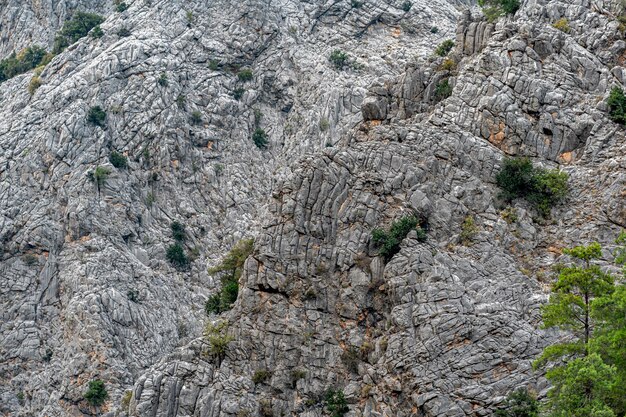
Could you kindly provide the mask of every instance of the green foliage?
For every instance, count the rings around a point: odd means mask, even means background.
[[[534,395],[524,388],[521,388],[511,393],[510,393],[502,409],[496,410],[495,415],[497,417],[539,417],[539,403],[535,395]]]
[[[193,111],[191,114],[190,118],[190,122],[194,125],[200,125],[202,122],[202,114],[198,111]]]
[[[107,392],[103,381],[99,379],[88,382],[88,390],[85,392],[84,397],[91,405],[95,406],[99,406],[103,404],[108,397],[108,393]]]
[[[607,102],[609,109],[609,116],[614,122],[622,124],[626,124],[626,96],[623,91],[622,87],[613,87],[609,95]]]
[[[438,33],[439,32],[439,28],[435,26],[434,26],[430,28],[430,32],[434,34]]]
[[[252,80],[253,78],[253,74],[252,70],[248,69],[246,69],[239,71],[237,74],[238,79],[242,82],[247,82]]]
[[[166,73],[161,73],[157,81],[157,83],[161,86],[166,87],[168,84],[168,78]]]
[[[520,5],[519,0],[478,0],[478,4],[481,6],[482,10],[488,21],[493,22],[498,19],[498,18],[507,14],[513,14],[519,9]]]
[[[220,66],[219,61],[214,59],[213,59],[209,61],[209,69],[213,70],[211,71],[215,71],[219,70]]]
[[[457,63],[452,59],[447,58],[449,59],[445,59],[439,67],[440,70],[445,71],[452,71],[456,70],[457,67]]]
[[[501,197],[508,201],[517,198],[523,198],[530,202],[539,213],[545,217],[549,216],[551,208],[562,200],[563,200],[567,193],[567,186],[568,174],[555,170],[550,170],[533,167],[532,162],[527,158],[513,158],[504,161],[504,165],[500,171],[496,176],[496,183],[502,190]]]
[[[246,90],[245,89],[240,87],[241,88],[236,88],[233,92],[233,96],[236,100],[240,100],[243,96]]]
[[[76,12],[73,16],[71,20],[67,21],[55,39],[53,50],[53,54],[59,54],[66,48],[85,36],[95,27],[102,23],[105,19],[101,16],[96,14],[80,12]]]
[[[363,4],[364,3],[358,0],[350,0],[351,7],[354,8],[358,8],[362,7]]]
[[[319,130],[323,132],[328,130],[330,126],[330,124],[327,118],[321,118],[319,122]]]
[[[349,410],[343,391],[337,390],[329,389],[326,394],[325,399],[325,405],[327,410],[330,414],[330,417],[343,417]]]
[[[393,222],[388,232],[379,228],[372,231],[372,239],[376,247],[379,247],[379,254],[384,258],[387,263],[395,254],[399,252],[401,243],[411,230],[416,230],[418,236],[418,240],[422,242],[426,240],[426,233],[422,227],[420,227],[420,221],[416,215],[402,216],[398,221]]]
[[[254,239],[243,239],[234,246],[219,264],[208,270],[209,274],[220,276],[221,286],[219,292],[210,296],[205,305],[205,310],[207,314],[217,314],[229,310],[237,299],[239,287],[238,282],[243,270],[244,262],[253,251]]]
[[[13,53],[7,58],[0,61],[0,83],[1,83],[13,77],[29,71],[41,65],[45,65],[49,60],[47,52],[42,48],[38,46],[32,46],[24,49],[18,54]]]
[[[404,1],[402,5],[402,10],[406,12],[409,12],[412,7],[412,3],[411,2],[407,0],[408,1]]]
[[[131,302],[138,303],[139,301],[138,293],[136,290],[132,289],[127,291],[127,297]]]
[[[175,267],[181,269],[185,268],[189,264],[189,260],[185,254],[182,246],[177,241],[177,243],[170,245],[167,250],[166,255],[167,260]]]
[[[439,44],[436,48],[434,52],[437,56],[445,57],[443,56],[445,56],[451,51],[455,44],[452,40],[448,39]]]
[[[271,372],[266,369],[260,369],[255,371],[252,377],[252,380],[254,384],[260,384],[264,382],[270,378],[271,376]]]
[[[183,109],[185,109],[186,103],[186,97],[183,95],[181,94],[177,96],[176,101],[178,108]]]
[[[94,106],[89,109],[87,116],[87,121],[91,124],[105,128],[106,112],[99,106]]]
[[[546,376],[554,386],[548,394],[547,408],[551,417],[616,417],[609,405],[613,397],[617,382],[616,372],[613,366],[606,365],[598,354],[591,355],[570,361],[567,365],[553,368],[547,372]]]
[[[440,101],[447,98],[451,96],[452,92],[452,87],[449,83],[449,79],[445,79],[440,82],[437,85],[435,89],[435,99],[436,101]]]
[[[252,139],[255,144],[259,149],[263,150],[267,148],[268,142],[268,136],[264,129],[260,128],[256,128],[252,136]]]
[[[228,333],[228,321],[220,321],[215,324],[211,323],[207,323],[204,332],[204,336],[209,344],[209,354],[214,356],[221,362],[225,356],[228,346],[235,338]]]
[[[98,39],[104,36],[104,33],[100,26],[101,25],[98,25],[94,27],[90,34],[91,34],[91,37],[95,39]]]
[[[571,29],[570,29],[567,18],[559,18],[552,26],[555,28],[565,33],[569,33]]]
[[[106,182],[106,180],[111,172],[109,168],[100,166],[98,166],[90,175],[92,180],[100,187]]]
[[[171,229],[173,238],[178,242],[184,242],[186,238],[185,229],[185,225],[177,221],[175,221],[171,223]]]
[[[332,52],[329,58],[329,60],[334,66],[337,70],[342,70],[347,65],[348,59],[348,55],[344,52],[340,50],[337,49]]]
[[[130,30],[125,27],[123,27],[118,30],[117,35],[121,38],[130,36],[131,34]]]
[[[116,168],[121,169],[127,168],[128,166],[128,161],[126,156],[115,151],[114,151],[110,153],[109,159],[110,163]]]
[[[478,228],[475,224],[474,218],[469,214],[464,220],[461,226],[460,240],[463,245],[467,246],[471,245],[474,239],[478,232]]]
[[[129,6],[124,2],[118,2],[115,8],[116,11],[121,13],[128,9]]]

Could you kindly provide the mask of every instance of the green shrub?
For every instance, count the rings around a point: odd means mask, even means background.
[[[100,166],[99,166],[90,174],[91,178],[99,187],[103,185],[111,172],[109,168]]]
[[[253,78],[253,74],[252,70],[248,69],[246,69],[239,71],[237,74],[238,79],[243,82],[247,82],[252,80]]]
[[[62,28],[55,39],[53,50],[53,53],[57,54],[62,52],[66,48],[85,36],[95,27],[102,23],[105,19],[101,16],[96,14],[80,12],[76,12],[73,16],[71,20],[67,21]]]
[[[412,3],[411,2],[407,0],[408,1],[404,1],[402,5],[402,10],[406,12],[409,12],[412,7]]]
[[[121,13],[127,10],[129,6],[124,2],[119,2],[116,6],[116,11]]]
[[[209,61],[209,69],[213,70],[211,71],[215,71],[219,70],[220,66],[219,61],[214,59],[213,59]]]
[[[334,66],[337,70],[341,70],[346,66],[348,59],[348,55],[342,51],[340,50],[334,50],[331,54],[329,58],[329,60]]]
[[[426,240],[426,233],[420,225],[420,221],[417,216],[412,215],[402,217],[397,221],[393,222],[388,232],[380,228],[372,230],[372,238],[375,246],[379,248],[379,254],[384,258],[387,263],[400,249],[400,245],[403,239],[408,235],[411,230],[416,230],[417,234],[417,239],[422,242]]]
[[[129,412],[129,408],[132,397],[133,392],[131,390],[127,390],[122,397],[121,402],[121,406],[122,410],[128,413]]]
[[[166,255],[167,260],[174,266],[178,268],[182,268],[186,267],[189,263],[187,256],[185,255],[183,247],[177,241],[177,243],[170,245],[167,250]]]
[[[186,238],[185,228],[184,224],[181,223],[177,221],[175,221],[171,223],[171,229],[173,238],[178,242],[184,242]]]
[[[246,90],[243,88],[236,88],[233,92],[233,96],[236,100],[240,100],[243,96]]]
[[[90,381],[88,385],[88,389],[84,395],[84,397],[91,405],[96,406],[100,406],[104,403],[108,396],[105,386],[103,381],[99,379]]]
[[[524,388],[521,388],[508,395],[507,399],[503,408],[495,411],[495,417],[539,417],[539,403],[534,395]]]
[[[569,26],[568,21],[566,18],[559,18],[552,26],[555,28],[565,33],[569,33],[571,29]]]
[[[548,217],[552,207],[564,199],[567,193],[567,186],[568,174],[555,170],[550,170],[533,167],[532,162],[527,158],[514,158],[505,160],[502,168],[496,176],[496,183],[502,190],[501,197],[508,201],[517,198],[523,198],[530,202],[539,213],[544,217]]]
[[[228,346],[235,338],[228,333],[228,322],[224,321],[221,321],[215,324],[207,323],[204,332],[204,336],[209,344],[209,354],[217,357],[218,361],[221,361],[225,356]]]
[[[115,151],[114,151],[110,153],[109,159],[110,163],[116,168],[121,169],[127,168],[128,164],[128,161],[126,156]]]
[[[121,38],[130,36],[131,34],[130,30],[124,27],[123,27],[118,30],[117,35]]]
[[[496,20],[501,16],[508,14],[514,14],[518,10],[520,5],[519,0],[478,0],[479,7],[480,5],[488,21],[492,22]]]
[[[260,369],[255,371],[252,377],[252,380],[255,385],[259,384],[264,382],[271,377],[271,372],[266,369]]]
[[[243,270],[244,263],[248,256],[252,253],[254,241],[251,239],[243,239],[234,246],[224,258],[220,264],[208,270],[210,275],[220,275],[221,287],[217,293],[210,296],[205,305],[205,310],[207,314],[217,314],[229,310],[237,299],[239,287],[238,282]]]
[[[28,88],[27,88],[30,95],[33,96],[36,91],[42,84],[40,77],[40,71],[39,73],[35,72],[29,83]]]
[[[621,87],[612,87],[607,103],[609,110],[609,116],[614,122],[622,124],[626,124],[626,97]]]
[[[191,124],[194,125],[200,125],[202,122],[202,116],[200,112],[198,111],[194,111],[191,113],[190,120]]]
[[[435,26],[433,26],[432,28],[431,26],[430,32],[434,34],[438,33],[439,32],[439,28]]]
[[[168,84],[168,78],[166,73],[161,73],[157,81],[157,83],[161,86],[166,87]]]
[[[41,65],[45,65],[49,60],[46,50],[38,46],[33,46],[31,47],[27,47],[18,54],[13,53],[7,58],[0,61],[0,83],[13,77],[29,71]]]
[[[96,25],[91,32],[91,37],[95,39],[98,39],[104,36],[104,33],[100,26],[101,25]]]
[[[127,291],[127,297],[131,302],[138,303],[139,301],[138,293],[136,290],[132,289]]]
[[[447,98],[451,96],[452,92],[452,87],[450,84],[448,79],[444,79],[438,83],[435,89],[435,100],[438,102]]]
[[[440,43],[436,48],[434,52],[437,56],[445,57],[443,56],[445,56],[451,51],[455,44],[452,40],[448,39]]]
[[[101,127],[105,127],[106,113],[100,106],[94,106],[89,109],[87,116],[87,121],[92,124]]]
[[[350,0],[351,7],[354,8],[358,8],[362,7],[363,4],[364,3],[358,0]]]
[[[478,228],[475,224],[474,218],[469,214],[464,220],[461,226],[460,240],[463,245],[467,246],[471,245],[474,239],[478,232]]]
[[[323,132],[328,130],[330,126],[330,124],[327,118],[321,118],[319,122],[319,130]]]
[[[266,132],[261,128],[256,128],[252,136],[252,139],[255,144],[258,148],[262,150],[267,148],[268,142],[268,136]]]
[[[440,70],[447,71],[452,71],[456,70],[457,66],[457,63],[452,59],[447,58],[443,61],[439,68]]]
[[[337,390],[329,389],[326,394],[325,399],[325,406],[331,417],[343,417],[349,410],[343,391]]]

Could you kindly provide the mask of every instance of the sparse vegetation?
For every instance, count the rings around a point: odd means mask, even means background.
[[[122,409],[126,412],[128,412],[133,393],[131,390],[127,390],[122,397],[121,402],[120,404]]]
[[[447,71],[452,71],[456,70],[457,66],[457,63],[452,59],[446,58],[442,63],[439,68],[440,70]]]
[[[111,172],[109,168],[101,166],[99,166],[91,173],[90,174],[91,178],[98,186],[99,187],[103,186]]]
[[[255,144],[259,149],[263,150],[267,148],[268,142],[268,136],[264,129],[260,128],[256,128],[252,136],[252,139]]]
[[[329,60],[334,66],[337,70],[342,70],[347,65],[348,59],[348,55],[344,52],[340,50],[337,49],[332,52],[329,58]]]
[[[475,224],[474,218],[469,214],[464,220],[461,226],[460,240],[463,245],[467,246],[471,245],[476,236],[478,232],[478,228]]]
[[[161,86],[166,87],[168,84],[168,77],[166,73],[161,73],[157,81],[157,83]]]
[[[130,30],[125,27],[121,27],[117,32],[118,37],[120,37],[121,38],[130,36],[131,34]]]
[[[1,83],[13,77],[29,71],[41,65],[45,65],[50,59],[45,49],[38,46],[32,46],[24,49],[18,54],[13,53],[7,58],[0,61],[0,83]]]
[[[213,59],[209,61],[209,65],[208,65],[210,70],[215,71],[219,70],[220,66],[219,61],[214,59]]]
[[[407,0],[408,1],[404,1],[402,5],[402,10],[406,12],[409,12],[412,7],[412,3],[411,2]]]
[[[399,252],[401,242],[409,233],[412,229],[416,231],[418,240],[422,242],[426,240],[426,233],[420,224],[420,220],[414,215],[402,216],[399,220],[392,223],[389,232],[379,228],[372,231],[372,239],[374,243],[379,249],[379,254],[388,262],[395,254]]]
[[[496,176],[496,182],[502,190],[501,197],[508,201],[517,198],[523,198],[530,202],[542,217],[548,217],[552,207],[564,199],[567,193],[567,186],[568,174],[555,170],[551,170],[533,167],[532,162],[527,158],[514,158],[505,160],[504,165],[500,171]]]
[[[67,21],[55,39],[53,50],[53,54],[59,54],[66,48],[85,36],[94,28],[106,20],[101,16],[96,14],[80,12],[76,12],[73,16],[71,20]]]
[[[447,98],[451,96],[452,92],[452,87],[450,84],[448,79],[444,79],[438,83],[435,89],[435,100],[438,102]]]
[[[136,290],[132,289],[127,291],[127,298],[132,302],[137,303],[139,302],[139,298],[138,293]]]
[[[119,2],[118,4],[117,2],[115,9],[116,11],[121,13],[127,10],[129,6],[124,2]]]
[[[565,33],[569,33],[571,29],[569,26],[568,21],[566,18],[559,18],[552,26],[555,28]]]
[[[114,151],[110,153],[109,159],[110,163],[116,168],[120,169],[124,169],[128,167],[128,162],[127,157],[122,154],[115,151]]]
[[[36,91],[42,84],[40,77],[41,74],[44,68],[42,65],[35,70],[34,74],[29,83],[28,90],[29,93],[32,97]]]
[[[518,218],[518,214],[516,208],[512,207],[513,206],[508,206],[508,207],[501,211],[500,215],[508,224],[512,224],[517,222]]]
[[[220,321],[215,324],[211,323],[207,323],[204,332],[204,336],[209,344],[209,354],[216,357],[219,363],[221,362],[225,356],[228,346],[235,338],[228,333],[228,321]]]
[[[324,117],[320,119],[319,124],[320,131],[322,131],[323,132],[328,130],[330,126],[330,124],[327,118]]]
[[[219,276],[221,283],[221,287],[219,291],[208,299],[205,305],[205,310],[207,314],[217,314],[229,310],[237,299],[239,287],[238,282],[243,271],[243,267],[246,259],[253,251],[254,239],[243,239],[234,246],[219,264],[208,270],[209,274]]]
[[[247,82],[252,80],[253,78],[253,73],[251,69],[244,69],[240,71],[237,74],[238,79],[242,82]]]
[[[455,44],[452,40],[449,39],[442,42],[436,47],[435,52],[434,50],[435,55],[443,57],[445,56],[451,51]]]
[[[489,22],[493,22],[498,19],[498,18],[507,14],[513,14],[519,9],[520,5],[519,0],[478,0],[478,4],[482,9],[483,13]]]
[[[271,377],[271,372],[266,369],[260,369],[255,371],[252,377],[252,380],[255,385],[261,384],[267,380]]]
[[[233,92],[233,98],[237,99],[235,100],[240,100],[243,96],[246,90],[244,88],[238,87],[240,88],[236,88]]]
[[[88,386],[88,390],[85,392],[84,397],[91,405],[96,406],[101,406],[105,402],[108,397],[108,393],[107,392],[103,380],[97,379],[89,382]]]
[[[177,268],[182,269],[189,265],[189,260],[185,254],[184,250],[180,243],[176,242],[176,243],[169,246],[166,252],[166,258],[171,264]]]
[[[92,29],[91,33],[90,33],[92,38],[97,39],[98,39],[104,36],[104,33],[99,24]]]
[[[185,228],[184,224],[181,223],[177,221],[173,221],[170,226],[172,233],[173,238],[178,242],[184,242],[186,238]]]
[[[435,26],[433,26],[430,28],[430,32],[434,34],[438,33],[439,32],[439,28]]]
[[[521,388],[509,394],[503,408],[496,410],[495,415],[497,417],[539,417],[539,402],[538,402],[535,394],[530,392],[525,388]]]
[[[350,0],[351,7],[354,8],[358,8],[362,7],[363,4],[364,3],[358,0]]]
[[[361,361],[361,355],[359,349],[353,346],[350,346],[344,350],[340,357],[342,362],[350,372],[354,373],[358,373],[358,366]]]
[[[91,124],[104,128],[105,127],[106,113],[100,106],[94,106],[89,109],[87,116],[87,121]]]
[[[331,417],[343,417],[349,410],[343,391],[339,390],[329,389],[326,394],[325,399],[325,406]]]
[[[200,125],[202,122],[202,114],[198,111],[193,111],[191,114],[190,118],[190,122],[194,125]]]
[[[626,97],[621,87],[613,87],[609,95],[607,102],[609,109],[609,116],[614,122],[622,124],[626,124]]]

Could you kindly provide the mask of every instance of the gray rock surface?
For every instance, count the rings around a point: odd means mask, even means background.
[[[605,101],[611,86],[623,83],[622,56],[626,45],[615,21],[616,6],[606,1],[528,1],[516,15],[488,24],[461,2],[415,1],[406,13],[401,2],[215,1],[135,0],[124,13],[109,12],[102,39],[85,38],[54,59],[41,74],[42,85],[32,96],[26,91],[32,72],[0,84],[0,413],[11,415],[107,415],[168,416],[323,415],[323,391],[333,387],[344,391],[352,416],[489,416],[512,388],[528,385],[545,394],[545,381],[529,365],[553,336],[538,330],[540,305],[546,298],[550,265],[573,243],[598,240],[607,246],[625,226],[626,143],[623,128],[608,120]],[[568,201],[553,210],[551,222],[537,222],[525,201],[514,202],[518,220],[509,223],[504,219],[493,178],[507,153],[529,155],[540,165],[562,168],[571,175]],[[202,307],[216,285],[207,272],[236,241],[245,236],[256,236],[255,253],[247,260],[236,307],[222,315],[233,338],[223,358],[213,356],[201,334],[207,317]],[[33,2],[36,17],[48,23],[36,36],[31,13],[23,23],[31,32],[19,32],[3,23],[0,29],[0,50],[6,53],[37,41],[48,42],[68,11],[98,6],[65,2],[51,6]],[[400,252],[385,264],[371,243],[371,231],[415,210],[428,217],[428,241],[420,243],[413,232],[403,241]],[[185,251],[192,260],[188,269],[176,270],[165,258],[174,219],[186,225]],[[82,399],[89,380],[103,379],[110,397],[98,410]],[[479,228],[470,245],[460,244],[461,223],[471,215]],[[105,129],[86,123],[88,108],[98,105],[107,111]],[[456,39],[457,45],[447,58],[433,58],[433,48],[445,39]],[[327,59],[336,48],[348,52],[348,68],[338,71]],[[263,152],[250,139],[257,127],[267,131],[270,146]],[[113,168],[108,157],[113,150],[128,155],[129,168]],[[111,172],[100,186],[89,178],[97,166]],[[550,25],[565,16],[572,30],[566,35]],[[250,81],[239,80],[237,71],[248,68],[254,74]],[[453,90],[447,99],[438,92],[444,79]],[[265,381],[252,382],[259,369],[271,372]],[[120,400],[129,389],[134,393],[127,407]]]

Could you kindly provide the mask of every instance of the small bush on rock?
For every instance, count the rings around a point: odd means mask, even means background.
[[[19,54],[12,53],[7,59],[0,60],[0,83],[18,75],[25,73],[38,66],[47,64],[50,59],[45,49],[38,46],[24,48]]]
[[[570,29],[567,18],[559,18],[552,26],[555,28],[565,33],[569,33],[571,29]]]
[[[526,389],[522,388],[511,393],[507,398],[505,405],[502,409],[496,410],[495,415],[497,417],[539,417],[539,404],[535,396]]]
[[[117,35],[121,38],[130,36],[131,34],[130,30],[124,27],[123,27],[118,30]]]
[[[445,79],[438,83],[435,89],[435,100],[438,102],[447,98],[451,96],[452,92],[452,87],[450,84],[448,79]]]
[[[474,218],[469,214],[464,220],[461,226],[460,240],[463,245],[467,246],[471,245],[478,232],[478,228],[475,224]]]
[[[204,336],[209,344],[209,354],[215,356],[220,363],[225,356],[228,346],[235,338],[228,333],[228,322],[224,321],[221,321],[215,324],[211,323],[207,324],[204,331]]]
[[[178,242],[183,242],[186,238],[185,230],[185,226],[181,223],[177,221],[175,221],[171,223],[171,229],[173,238]]]
[[[198,111],[194,111],[191,113],[190,120],[193,125],[200,125],[202,122],[202,116],[200,112]]]
[[[99,406],[103,404],[108,397],[108,393],[107,392],[103,381],[100,379],[89,381],[88,389],[84,396],[84,397],[91,405],[95,406]]]
[[[260,384],[264,382],[270,378],[271,376],[271,372],[266,369],[260,369],[255,371],[252,377],[252,380],[254,384]]]
[[[253,74],[252,70],[248,69],[246,69],[239,71],[237,74],[238,79],[243,82],[247,82],[252,80],[253,78]]]
[[[114,151],[110,153],[109,159],[110,163],[116,168],[121,169],[127,168],[128,164],[128,161],[126,156],[115,151]]]
[[[334,66],[337,70],[341,70],[346,66],[348,59],[348,58],[347,54],[340,50],[334,50],[331,54],[329,58],[329,60]]]
[[[116,6],[116,11],[121,13],[127,10],[129,6],[124,2],[118,2]]]
[[[326,394],[325,399],[325,406],[331,417],[343,417],[349,410],[343,391],[337,390],[329,389]]]
[[[260,128],[256,128],[252,136],[252,139],[255,144],[259,149],[263,150],[267,148],[268,142],[268,136],[264,129]]]
[[[89,109],[87,116],[87,121],[92,124],[101,127],[105,127],[106,113],[100,106],[94,106]]]
[[[171,264],[177,268],[184,268],[189,264],[189,260],[185,254],[183,248],[178,242],[169,246],[166,253],[166,258]]]
[[[609,107],[609,116],[614,122],[622,124],[626,124],[626,97],[624,93],[622,88],[618,87],[613,87],[608,98],[607,103]]]
[[[401,243],[411,230],[416,230],[418,240],[422,242],[426,240],[426,233],[420,225],[420,221],[417,216],[412,215],[410,216],[405,216],[393,223],[388,231],[379,228],[372,231],[372,238],[375,246],[379,248],[379,254],[387,261],[391,259],[395,254],[399,252]]]
[[[409,1],[404,1],[402,5],[402,10],[406,12],[409,12],[412,7],[412,3]]]
[[[454,42],[453,41],[448,39],[439,44],[435,50],[434,53],[438,56],[444,57],[445,56],[451,51],[454,46]]]
[[[568,174],[555,170],[550,170],[533,167],[532,162],[527,158],[514,158],[505,160],[504,165],[500,171],[496,176],[496,183],[502,190],[501,195],[505,200],[510,201],[516,198],[523,198],[530,202],[539,213],[544,217],[548,217],[552,207],[564,199],[567,193],[567,186]]]
[[[106,20],[101,16],[96,14],[80,12],[76,12],[73,16],[71,20],[67,21],[55,39],[53,51],[56,54],[61,53],[66,48],[85,36],[94,28]]]
[[[489,22],[493,22],[501,16],[508,14],[513,14],[519,9],[520,5],[519,0],[478,0],[478,3],[481,7],[485,16]]]

